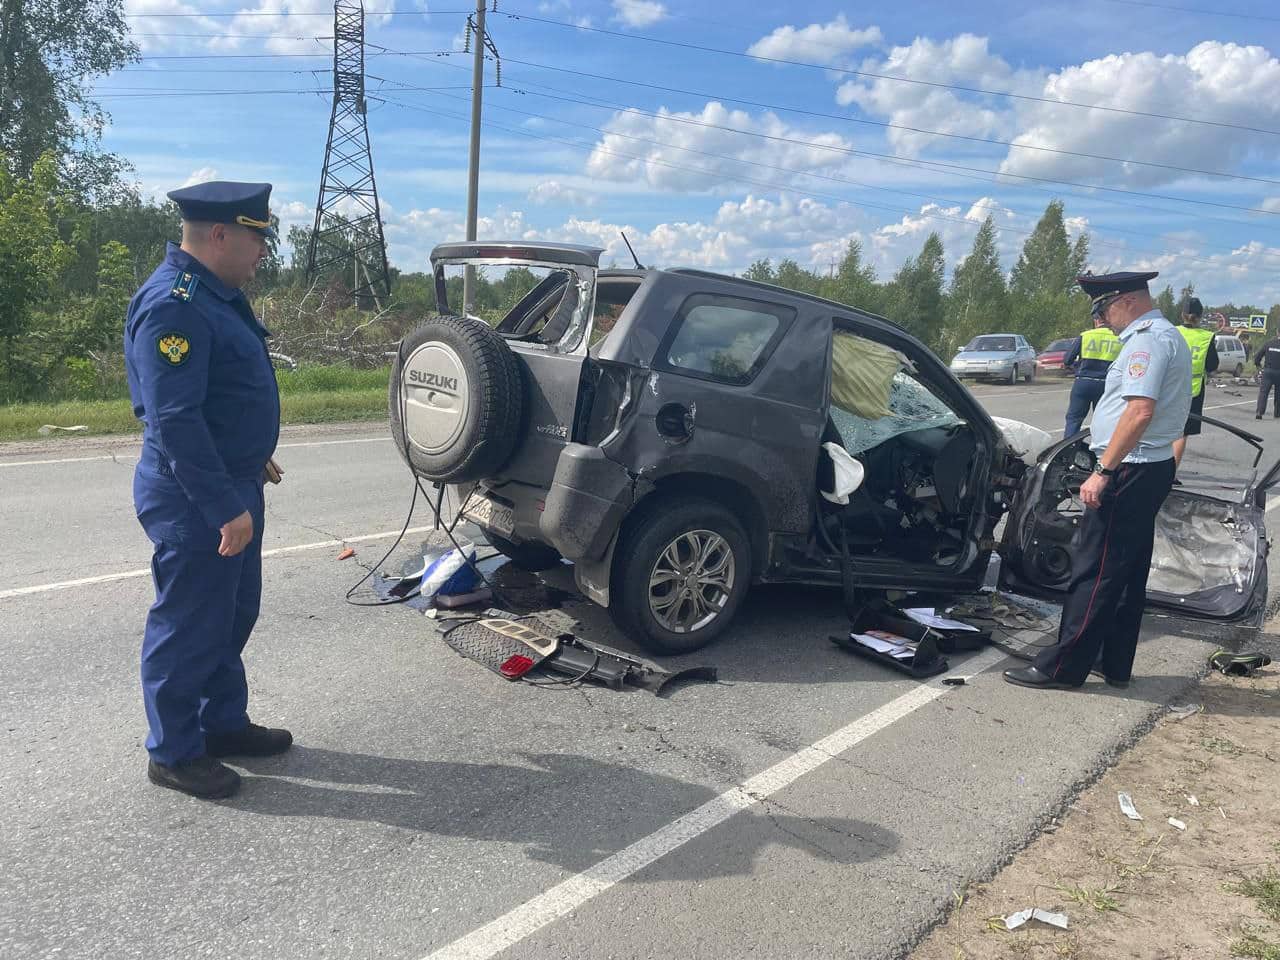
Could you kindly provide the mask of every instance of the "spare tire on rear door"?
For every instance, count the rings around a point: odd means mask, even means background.
[[[392,437],[417,476],[436,482],[463,483],[491,476],[509,460],[519,441],[524,402],[521,367],[502,337],[481,321],[443,315],[424,322],[404,337],[391,374],[389,398]]]

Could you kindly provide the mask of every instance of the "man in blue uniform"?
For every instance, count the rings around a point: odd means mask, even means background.
[[[1104,393],[1095,413],[1091,431],[1091,448],[1098,457],[1095,469],[1079,490],[1085,509],[1079,530],[1057,643],[1041,651],[1030,666],[1004,671],[1007,682],[1035,688],[1073,688],[1082,686],[1096,663],[1110,686],[1126,687],[1130,678],[1145,603],[1157,515],[1172,486],[1175,470],[1172,444],[1181,437],[1191,406],[1191,352],[1185,340],[1155,307],[1146,285],[1157,273],[1118,273],[1104,276],[1084,275],[1077,280],[1093,302],[1093,312],[1118,334],[1123,347],[1108,373]]]
[[[270,755],[289,749],[291,734],[250,723],[247,712],[247,686],[241,654],[255,623],[260,604],[264,476],[278,481],[272,457],[279,433],[279,395],[262,328],[241,288],[252,278],[274,235],[268,204],[271,184],[211,182],[170,192],[183,218],[181,247],[170,243],[164,261],[138,291],[129,305],[125,333],[126,368],[134,412],[144,424],[143,447],[134,478],[134,500],[139,521],[155,547],[151,563],[156,597],[147,617],[141,660],[143,695],[148,724],[149,778],[155,784],[205,798],[227,797],[239,788],[240,777],[217,757]]]
[[[1072,437],[1080,432],[1085,418],[1097,405],[1102,396],[1108,371],[1121,349],[1121,343],[1113,332],[1095,315],[1093,328],[1082,333],[1064,355],[1063,366],[1075,368],[1075,379],[1072,386],[1066,418],[1064,437]]]

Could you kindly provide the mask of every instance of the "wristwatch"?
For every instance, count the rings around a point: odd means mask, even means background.
[[[1109,477],[1115,474],[1116,470],[1111,468],[1107,468],[1099,461],[1094,467],[1092,472],[1097,475],[1104,477]]]

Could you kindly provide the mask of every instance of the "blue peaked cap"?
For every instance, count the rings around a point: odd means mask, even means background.
[[[271,225],[269,198],[273,186],[269,183],[248,183],[225,181],[210,181],[171,191],[166,196],[180,208],[182,220],[215,223],[236,223],[247,227],[270,239],[276,239],[277,233]]]

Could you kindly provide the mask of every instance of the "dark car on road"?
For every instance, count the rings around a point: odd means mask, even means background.
[[[446,315],[427,320],[402,340],[390,387],[391,433],[417,476],[447,486],[455,505],[519,566],[535,569],[570,561],[581,592],[610,611],[624,631],[649,650],[672,653],[698,649],[726,630],[752,583],[841,584],[845,579],[864,591],[971,592],[984,583],[998,520],[1009,514],[1002,547],[1007,581],[1053,595],[1070,575],[1070,539],[1081,510],[1075,494],[1094,462],[1080,437],[1023,457],[939,357],[891,322],[850,306],[738,278],[685,269],[598,269],[601,250],[571,245],[467,242],[440,245],[432,254],[438,305],[448,313],[449,270],[468,265],[496,278],[528,277],[531,287],[505,314],[484,320]],[[1236,501],[1176,492],[1169,499],[1153,572],[1151,602],[1189,616],[1256,621],[1266,596],[1264,498],[1275,468]],[[860,482],[841,486],[842,467],[855,463]]]

